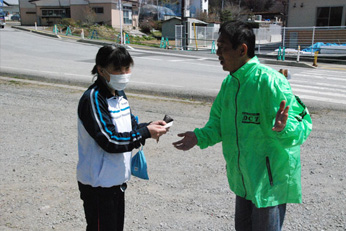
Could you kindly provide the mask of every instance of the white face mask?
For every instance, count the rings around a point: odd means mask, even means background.
[[[125,89],[129,81],[131,74],[132,73],[116,75],[110,74],[106,71],[109,75],[110,77],[110,81],[108,82],[106,81],[109,87],[115,90],[120,91]]]

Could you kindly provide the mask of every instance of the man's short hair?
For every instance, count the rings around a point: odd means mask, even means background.
[[[236,20],[231,20],[233,21],[228,21],[222,24],[219,30],[219,34],[224,36],[229,39],[230,43],[232,44],[232,48],[235,49],[241,45],[243,43],[247,45],[248,49],[247,54],[249,58],[250,58],[254,57],[255,49],[255,35],[251,26],[251,25],[245,22],[240,21]]]

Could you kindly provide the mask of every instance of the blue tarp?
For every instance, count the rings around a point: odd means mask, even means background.
[[[316,43],[309,47],[302,50],[302,51],[307,52],[311,52],[320,51],[320,47],[323,46],[346,46],[346,44],[341,44],[331,43],[327,43],[319,42],[317,43]]]

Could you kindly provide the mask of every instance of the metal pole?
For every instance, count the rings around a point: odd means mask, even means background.
[[[138,18],[137,27],[139,24],[139,19],[141,8],[141,6],[142,0],[139,0],[139,7],[138,14]]]
[[[314,52],[313,49],[314,42],[315,32],[315,27],[314,25],[313,30],[312,41],[311,50],[311,54],[312,56]]]
[[[186,22],[185,15],[185,0],[181,0],[181,11],[182,27],[182,39],[183,45],[182,43],[183,50],[184,50],[188,49],[186,47],[186,25],[185,20]]]
[[[157,20],[159,21],[160,20],[159,17],[159,9],[158,0],[157,1]]]
[[[21,0],[18,1],[19,10],[19,14],[22,15],[21,12],[21,8],[22,10],[21,5]],[[20,17],[20,22],[22,22],[22,17]],[[36,20],[37,22],[37,17]],[[2,0],[2,2],[3,2],[3,1]],[[22,23],[21,24],[22,26]],[[37,30],[37,29],[36,28],[36,30]]]
[[[198,49],[198,45],[197,41],[196,28],[195,23],[193,23],[194,33],[196,48],[197,51]]]
[[[283,47],[285,47],[285,41],[286,31],[286,27],[284,27],[283,30],[283,45],[282,43]]]
[[[120,37],[121,39],[120,43],[123,44],[123,38],[122,33],[123,35],[122,20],[122,9],[121,0],[118,0],[119,8],[119,12],[120,28]]]

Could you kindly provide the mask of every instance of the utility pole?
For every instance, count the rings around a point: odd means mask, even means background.
[[[159,6],[158,0],[157,1],[157,21],[160,21],[160,14],[159,9],[160,11]]]
[[[119,13],[120,25],[120,36],[121,40],[120,41],[122,45],[123,43],[123,37],[122,22],[122,7],[121,0],[118,0]]]
[[[287,16],[288,12],[289,0],[284,0],[283,2],[282,0],[283,7],[284,5],[283,16],[283,27],[287,27]]]
[[[184,8],[186,8],[185,4],[185,0],[181,0],[181,18],[182,22],[181,20],[182,26],[182,44],[183,50],[187,50],[187,25],[186,20],[187,22],[185,15],[186,9]]]

